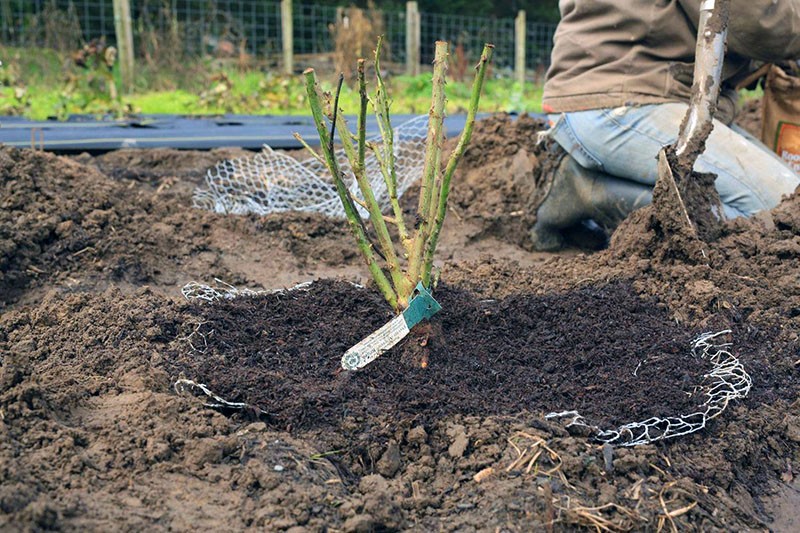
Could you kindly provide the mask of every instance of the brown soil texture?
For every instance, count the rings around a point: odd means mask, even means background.
[[[706,255],[703,249],[703,243],[717,239],[723,230],[724,221],[722,203],[714,185],[716,176],[712,174],[692,172],[691,167],[694,163],[694,157],[689,163],[679,160],[670,146],[665,151],[663,160],[659,155],[659,175],[653,191],[653,201],[650,209],[652,216],[648,228],[659,240],[661,249],[667,254],[677,257],[682,256],[683,261],[705,261]],[[704,140],[699,148],[690,144],[688,149],[695,154],[702,153]]]
[[[324,217],[311,214],[291,214],[278,217],[226,217],[191,208],[191,191],[201,174],[194,174],[189,180],[181,179],[184,169],[168,175],[143,168],[159,168],[154,163],[136,167],[143,158],[125,154],[115,157],[105,155],[97,165],[86,165],[53,155],[0,148],[0,172],[3,176],[0,218],[0,309],[24,297],[41,297],[39,293],[30,294],[30,289],[52,285],[71,290],[95,289],[113,284],[136,286],[144,284],[165,287],[169,290],[192,279],[221,278],[234,283],[250,281],[245,274],[267,260],[281,258],[292,267],[276,265],[266,270],[258,281],[290,285],[297,282],[294,276],[281,279],[286,270],[323,270],[330,265],[339,265],[355,257],[348,244],[346,230]],[[110,167],[112,161],[122,161],[126,166]],[[331,237],[324,242],[319,243],[320,237]]]
[[[359,280],[364,272],[345,225],[312,213],[289,213],[265,217],[230,217],[191,208],[191,194],[211,164],[227,157],[241,157],[244,152],[233,149],[202,152],[123,150],[94,158],[84,155],[69,159],[43,153],[0,148],[0,173],[3,177],[0,201],[0,309],[18,302],[33,302],[41,298],[48,285],[72,291],[101,289],[113,285],[125,290],[146,284],[161,292],[174,294],[174,288],[193,279],[208,280],[219,278],[233,284],[248,284],[258,287],[285,287],[320,277],[343,276]],[[477,259],[482,253],[499,252],[528,264],[538,262],[541,258],[501,239],[482,235],[482,223],[451,218],[449,226],[443,231],[440,257],[452,260]]]
[[[250,157],[254,154],[245,150],[230,148],[216,149],[205,152],[197,151],[186,151],[164,148],[142,150],[138,149],[126,149],[110,152],[94,158],[85,155],[77,156],[76,160],[94,165],[111,177],[118,179],[134,179],[142,181],[158,181],[166,177],[179,177],[199,182],[205,177],[207,170],[222,160]]]
[[[547,128],[544,121],[523,114],[515,119],[505,115],[497,115],[476,123],[473,134],[481,143],[471,143],[459,166],[450,197],[449,208],[457,216],[476,221],[481,229],[476,238],[487,235],[491,235],[525,248],[530,249],[528,231],[535,221],[534,207],[540,194],[541,166],[538,157],[537,134]],[[453,149],[457,140],[453,138],[447,146]]]
[[[702,254],[677,253],[652,207],[639,210],[618,228],[608,249],[594,254],[532,254],[524,243],[527,191],[536,196],[535,125],[498,118],[480,124],[456,181],[439,259],[444,271],[437,296],[445,305],[427,342],[429,367],[419,368],[416,346],[405,343],[356,374],[335,372],[343,350],[391,316],[376,294],[330,278],[365,279],[342,222],[306,215],[231,217],[191,209],[191,192],[211,160],[184,152],[185,163],[164,163],[142,152],[70,159],[34,152],[0,148],[0,530],[186,530],[355,531],[390,530],[507,531],[596,529],[789,530],[796,517],[800,455],[800,348],[800,192],[752,219],[729,221],[712,240],[695,242]],[[753,378],[753,390],[694,435],[630,449],[600,446],[582,432],[542,418],[549,409],[578,409],[593,421],[614,424],[648,413],[673,413],[693,403],[687,395],[703,372],[686,352],[695,333],[730,328],[733,350]],[[202,305],[180,300],[179,287],[190,280],[210,282],[216,277],[238,286],[276,288],[323,277],[309,289]],[[203,405],[208,398],[174,392],[178,377],[206,381],[217,394],[262,408],[223,413]],[[632,376],[642,356],[652,357]]]
[[[551,140],[539,141],[539,134],[548,127],[545,121],[525,114],[515,117],[499,114],[477,122],[473,133],[481,144],[471,143],[458,167],[451,189],[448,210],[460,222],[466,221],[476,227],[468,235],[470,240],[493,238],[532,253],[533,247],[528,233],[536,220],[535,210],[549,191],[551,171],[564,152]],[[565,233],[566,243],[575,249],[594,250],[607,244],[605,238],[573,227]],[[409,213],[416,209],[417,197],[412,189],[403,200]],[[446,145],[446,151],[455,148],[458,139],[450,139]]]

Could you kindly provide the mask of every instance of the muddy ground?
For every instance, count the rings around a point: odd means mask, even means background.
[[[356,375],[337,371],[342,352],[392,316],[375,291],[350,284],[368,280],[342,223],[305,213],[262,217],[224,216],[191,208],[191,193],[215,159],[243,155],[236,151],[198,153],[129,151],[71,158],[0,148],[0,530],[129,530],[246,529],[305,531],[595,529],[796,530],[800,463],[800,268],[800,194],[750,220],[730,221],[699,256],[666,238],[656,212],[648,207],[630,216],[601,252],[575,248],[554,255],[529,251],[530,199],[541,192],[535,134],[542,125],[527,117],[513,123],[501,116],[480,123],[456,181],[439,257],[443,270],[437,297],[445,307],[433,322],[432,336],[401,345]],[[543,415],[577,408],[590,424],[608,428],[654,416],[672,416],[694,410],[701,400],[709,361],[690,355],[691,342],[699,333],[722,330],[753,381],[752,391],[695,434],[633,448],[600,445],[587,428]],[[239,287],[275,289],[319,279],[305,289],[210,303],[184,300],[179,289],[190,280],[213,284],[215,278]],[[179,378],[203,382],[226,401],[244,403],[244,409],[206,408],[207,397],[189,386],[173,387]]]

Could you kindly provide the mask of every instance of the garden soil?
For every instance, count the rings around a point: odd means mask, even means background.
[[[576,248],[559,254],[530,253],[525,230],[532,219],[531,198],[542,193],[535,120],[498,116],[480,123],[455,182],[439,263],[443,270],[436,296],[444,306],[423,346],[400,345],[357,374],[337,370],[340,356],[349,346],[391,318],[391,312],[364,280],[364,271],[341,222],[307,214],[255,217],[219,215],[191,208],[191,193],[215,158],[238,156],[241,152],[122,152],[99,157],[66,157],[0,148],[0,529],[14,531],[247,529],[301,531],[453,530],[504,531],[593,529],[796,530],[800,463],[800,269],[800,194],[796,193],[770,212],[726,223],[714,237],[677,250],[653,208],[638,210],[615,232],[607,249],[593,254]],[[636,448],[606,447],[592,440],[590,430],[543,416],[551,411],[578,410],[590,423],[611,428],[646,417],[682,414],[695,408],[709,363],[689,353],[697,334],[730,328],[731,349],[753,378],[752,391],[695,434]],[[274,290],[317,279],[305,288],[211,303],[184,300],[179,289],[189,281],[214,283],[214,277],[238,287]],[[210,408],[214,400],[190,386],[174,387],[180,378],[204,383],[217,395],[244,408]],[[419,364],[420,347],[428,357],[426,369]]]

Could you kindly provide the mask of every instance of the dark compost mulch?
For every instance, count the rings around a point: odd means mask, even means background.
[[[543,296],[519,295],[500,300],[480,300],[471,294],[441,286],[436,295],[445,309],[434,319],[435,333],[428,343],[429,366],[422,368],[407,344],[423,341],[412,336],[363,370],[355,373],[340,371],[340,359],[345,350],[393,317],[377,293],[342,282],[320,281],[303,290],[190,306],[199,326],[191,347],[171,362],[173,373],[206,383],[218,396],[258,407],[266,419],[277,427],[303,429],[337,425],[343,417],[384,415],[418,419],[421,423],[454,413],[483,415],[578,410],[592,423],[608,426],[654,417],[692,413],[705,398],[698,390],[710,362],[692,356],[690,349],[695,334],[678,325],[655,300],[642,298],[626,283],[616,283]]]

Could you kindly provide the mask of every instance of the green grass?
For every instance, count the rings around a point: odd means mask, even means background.
[[[51,117],[63,118],[76,113],[122,115],[126,113],[208,115],[228,113],[286,115],[306,115],[308,111],[301,74],[289,77],[255,69],[242,72],[233,66],[226,66],[214,60],[203,59],[171,67],[140,65],[133,94],[123,96],[117,101],[112,101],[91,73],[73,66],[67,56],[47,49],[19,49],[0,46],[0,115],[23,115],[29,118],[41,120]],[[542,86],[528,83],[523,87],[509,79],[491,79],[486,82],[480,108],[480,112],[541,112]],[[412,77],[400,75],[386,77],[393,101],[392,112],[400,114],[422,114],[428,112],[432,84],[430,73]],[[451,114],[466,111],[472,80],[462,82],[450,81],[447,86],[447,112]],[[346,114],[357,114],[359,100],[357,92],[345,85],[339,102]],[[331,72],[319,72],[325,90],[330,91],[334,88]],[[763,91],[759,88],[753,91],[741,91],[742,101],[763,96]],[[72,77],[72,90],[66,91],[67,80]],[[22,89],[22,98],[17,97]]]
[[[172,92],[150,92],[135,94],[125,98],[138,113],[212,114],[230,112],[248,114],[308,114],[300,78],[278,78],[280,84],[272,77],[249,73],[240,85],[236,79],[232,89],[214,99],[205,98],[200,94],[180,90]],[[518,85],[508,80],[498,80],[487,82],[481,105],[482,112],[513,111],[541,112],[541,88],[528,83],[522,92]],[[397,77],[389,80],[389,90],[393,98],[392,110],[396,113],[425,114],[430,106],[430,89],[419,89],[430,85],[430,76],[422,75],[417,77]],[[470,86],[465,83],[450,82],[447,88],[448,100],[447,113],[465,112],[469,99]],[[345,86],[340,97],[340,105],[346,114],[356,114],[359,103],[357,91]],[[265,88],[252,87],[252,79],[258,77],[271,81]],[[335,88],[332,82],[323,82],[323,89],[330,92]]]
[[[197,95],[188,92],[183,90],[176,90],[169,92],[149,92],[142,94],[138,94],[126,99],[130,101],[134,109],[147,110],[140,112],[151,114],[191,114],[190,110],[196,108],[198,99]]]
[[[203,115],[229,113],[285,115],[304,115],[308,113],[301,74],[291,77],[253,70],[242,72],[235,68],[221,66],[209,60],[202,60],[186,66],[179,73],[166,69],[142,68],[133,93],[112,101],[96,75],[74,66],[63,56],[48,50],[13,49],[0,47],[0,59],[5,64],[0,69],[0,115],[21,115],[40,120],[52,117],[63,118],[76,113],[121,115],[126,113]],[[509,79],[491,79],[486,82],[480,110],[484,112],[516,111],[521,112],[541,112],[542,87],[528,83],[523,87]],[[387,82],[393,101],[392,112],[404,114],[424,114],[430,106],[431,74],[388,76]],[[450,81],[447,86],[447,113],[465,112],[471,88],[471,78],[462,82]],[[345,85],[339,102],[345,113],[356,114],[359,101],[357,91]],[[332,81],[323,81],[323,89],[330,91],[334,88]],[[70,90],[65,90],[69,77],[73,80]],[[20,89],[24,89],[23,98],[16,97]]]

